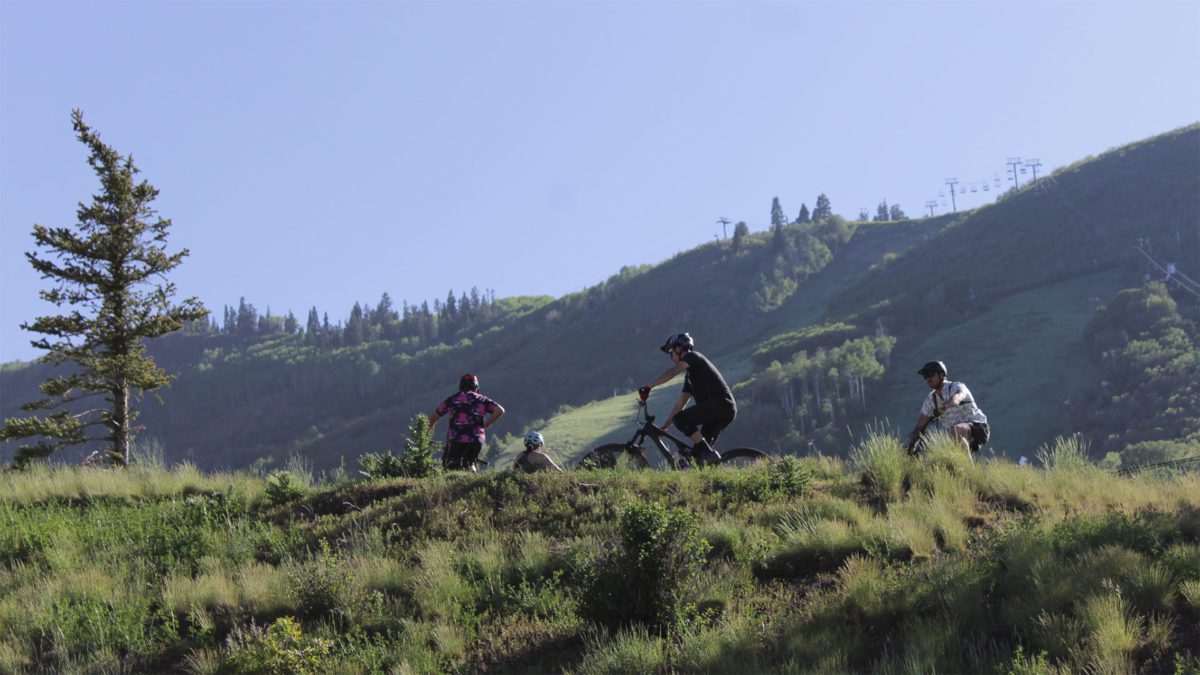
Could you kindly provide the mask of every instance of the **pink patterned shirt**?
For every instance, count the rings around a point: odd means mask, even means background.
[[[439,404],[436,410],[437,415],[448,417],[448,426],[447,441],[467,442],[478,441],[482,444],[486,439],[485,430],[483,426],[486,416],[495,412],[498,406],[495,401],[474,391],[455,393]]]

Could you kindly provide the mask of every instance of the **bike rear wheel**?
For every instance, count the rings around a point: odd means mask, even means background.
[[[738,448],[721,452],[721,461],[718,466],[737,468],[748,467],[756,464],[761,461],[772,461],[770,456],[759,450],[752,448]]]
[[[644,469],[649,467],[649,462],[644,455],[645,449],[638,446],[623,444],[607,444],[596,448],[585,455],[578,463],[579,469],[608,469],[621,468]]]

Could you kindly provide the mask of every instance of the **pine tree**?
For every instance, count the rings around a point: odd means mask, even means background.
[[[404,440],[405,451],[402,460],[403,472],[406,476],[414,478],[423,478],[433,475],[437,469],[433,456],[436,443],[428,419],[425,415],[418,413],[411,419],[407,436]]]
[[[315,306],[311,308],[306,321],[305,338],[305,343],[319,347],[322,330],[318,312]]]
[[[365,324],[363,312],[361,305],[356,302],[353,307],[348,321],[345,328],[343,339],[346,345],[351,346],[362,344],[365,339]]]
[[[239,299],[239,305],[236,316],[235,333],[241,336],[247,336],[252,335],[256,332],[257,324],[257,312],[255,308],[252,304],[246,303],[244,297]]]
[[[903,211],[898,204],[894,204],[890,206],[889,215],[891,220],[896,221],[905,220],[907,217]]]
[[[744,243],[744,239],[749,233],[748,227],[744,221],[739,221],[735,226],[735,228],[732,240],[732,249],[736,252],[740,250]]]
[[[786,218],[778,197],[777,196],[773,198],[771,209],[771,225],[774,227],[780,227],[786,224]]]
[[[859,212],[857,220],[860,222],[865,222],[869,220],[870,216],[866,208],[862,208]]]
[[[812,213],[812,221],[817,222],[822,221],[829,218],[833,215],[830,200],[823,192],[817,197],[816,205]]]
[[[284,330],[287,334],[292,335],[296,334],[299,328],[298,320],[290,309],[284,321]]]
[[[101,191],[88,206],[80,204],[75,227],[50,228],[34,224],[33,237],[41,251],[25,253],[30,263],[44,278],[53,280],[54,287],[40,292],[41,298],[59,307],[72,307],[68,314],[39,317],[21,328],[46,335],[31,344],[46,352],[39,361],[57,365],[73,361],[78,371],[49,379],[39,387],[46,398],[23,406],[27,412],[53,410],[91,396],[103,396],[107,404],[80,413],[64,409],[45,417],[9,418],[0,429],[0,440],[38,439],[34,444],[18,446],[13,460],[18,466],[49,455],[66,446],[93,441],[106,442],[111,459],[121,464],[129,463],[135,413],[129,390],[152,391],[169,383],[172,378],[147,355],[144,341],[178,330],[184,322],[201,319],[209,313],[195,297],[172,304],[176,286],[164,278],[190,253],[185,248],[172,255],[165,250],[171,220],[158,217],[151,204],[159,191],[146,181],[134,182],[138,171],[131,156],[122,157],[85,123],[79,110],[71,111],[75,135],[89,150],[88,162],[101,182]]]
[[[879,203],[874,220],[876,222],[885,222],[889,220],[889,210],[885,199]]]
[[[809,210],[806,204],[803,202],[797,219],[797,223],[807,223],[811,221]]]

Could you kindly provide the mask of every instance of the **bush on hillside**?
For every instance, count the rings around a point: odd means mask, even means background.
[[[291,617],[281,617],[264,630],[256,626],[231,636],[230,643],[233,649],[225,664],[232,672],[268,675],[304,675],[310,673],[326,672],[328,658],[332,647],[332,641],[319,637],[304,635],[300,625]]]
[[[433,475],[438,470],[433,458],[435,444],[427,416],[418,413],[411,420],[405,442],[405,453],[398,457],[389,450],[379,453],[374,452],[366,453],[359,458],[360,472],[369,479],[394,478],[423,478]]]
[[[699,519],[694,514],[655,503],[635,503],[622,514],[619,527],[620,547],[609,555],[601,558],[594,567],[581,603],[581,613],[588,618],[611,628],[638,624],[663,632],[686,626],[694,613],[685,600],[689,585],[705,561],[710,546],[699,534]]]

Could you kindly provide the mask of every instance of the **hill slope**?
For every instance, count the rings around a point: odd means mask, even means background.
[[[296,492],[248,473],[202,476],[192,468],[0,473],[0,672],[570,672],[581,673],[675,672],[1191,672],[1200,666],[1200,482],[1196,476],[1118,478],[1089,464],[1068,444],[1054,448],[1042,469],[995,459],[974,465],[944,441],[923,461],[907,460],[895,439],[876,438],[860,446],[851,467],[827,458],[728,471],[452,476],[305,488],[303,475],[291,474]]]
[[[1195,125],[1081,161],[977,211],[896,223],[847,223],[838,218],[747,236],[737,251],[727,242],[705,244],[653,267],[627,268],[598,286],[558,299],[512,300],[512,309],[480,331],[456,335],[454,343],[414,349],[388,341],[322,350],[291,334],[247,341],[224,336],[173,336],[152,346],[162,365],[181,377],[156,401],[143,401],[143,422],[169,458],[188,457],[205,467],[238,466],[299,453],[324,468],[367,451],[396,448],[408,419],[448,396],[461,372],[478,372],[487,392],[509,408],[497,439],[506,452],[532,422],[550,420],[550,442],[569,454],[626,433],[628,398],[591,406],[633,389],[667,365],[655,350],[665,335],[685,328],[738,387],[742,414],[722,442],[798,453],[813,444],[826,453],[843,454],[863,425],[885,417],[900,427],[909,425],[924,389],[909,373],[930,357],[948,360],[954,375],[971,385],[995,425],[996,451],[1027,455],[1065,429],[1058,411],[1064,400],[1100,386],[1098,371],[1076,347],[1095,304],[1140,281],[1147,264],[1131,247],[1140,241],[1157,257],[1169,255],[1193,278],[1200,277],[1200,126]],[[7,367],[0,374],[0,415],[13,416],[45,374],[43,367]]]

